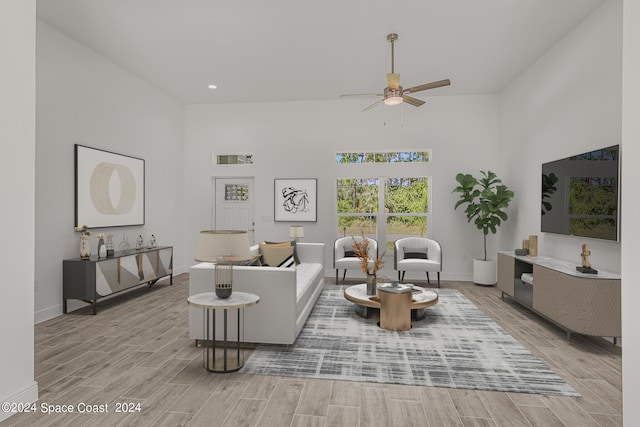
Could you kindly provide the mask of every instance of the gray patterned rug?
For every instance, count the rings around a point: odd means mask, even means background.
[[[427,310],[427,318],[412,322],[412,329],[405,332],[384,331],[377,326],[378,318],[374,317],[367,319],[357,316],[354,311],[354,305],[343,297],[344,286],[330,285],[325,288],[295,343],[291,346],[259,345],[248,359],[240,372],[250,374],[286,376],[413,385],[572,396],[580,396],[577,392],[507,333],[456,289],[438,289],[440,302]]]

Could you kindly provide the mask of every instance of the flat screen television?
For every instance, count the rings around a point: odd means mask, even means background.
[[[619,235],[619,144],[551,162],[542,164],[542,184],[541,231],[569,235],[618,241]]]

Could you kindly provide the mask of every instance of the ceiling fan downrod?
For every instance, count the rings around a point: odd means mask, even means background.
[[[394,33],[391,33],[387,35],[387,41],[392,44],[391,45],[391,54],[392,52],[391,61],[391,74],[395,73],[394,68],[394,45],[398,38],[398,34]]]

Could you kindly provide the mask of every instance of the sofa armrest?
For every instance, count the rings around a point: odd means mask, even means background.
[[[316,263],[320,264],[324,266],[325,259],[325,255],[324,250],[325,246],[324,243],[296,243],[296,249],[300,262],[309,263]]]

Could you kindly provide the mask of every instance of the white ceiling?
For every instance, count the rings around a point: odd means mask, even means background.
[[[390,72],[391,52],[385,36],[392,32],[400,34],[395,51],[395,71],[401,74],[401,85],[408,87],[446,78],[451,78],[452,86],[418,93],[416,97],[424,99],[431,95],[479,94],[496,93],[599,6],[604,0],[327,0],[319,1],[291,0],[37,0],[37,17],[186,104],[337,99],[343,93],[380,93],[386,85],[385,73]],[[215,91],[206,88],[210,82],[219,86]]]

